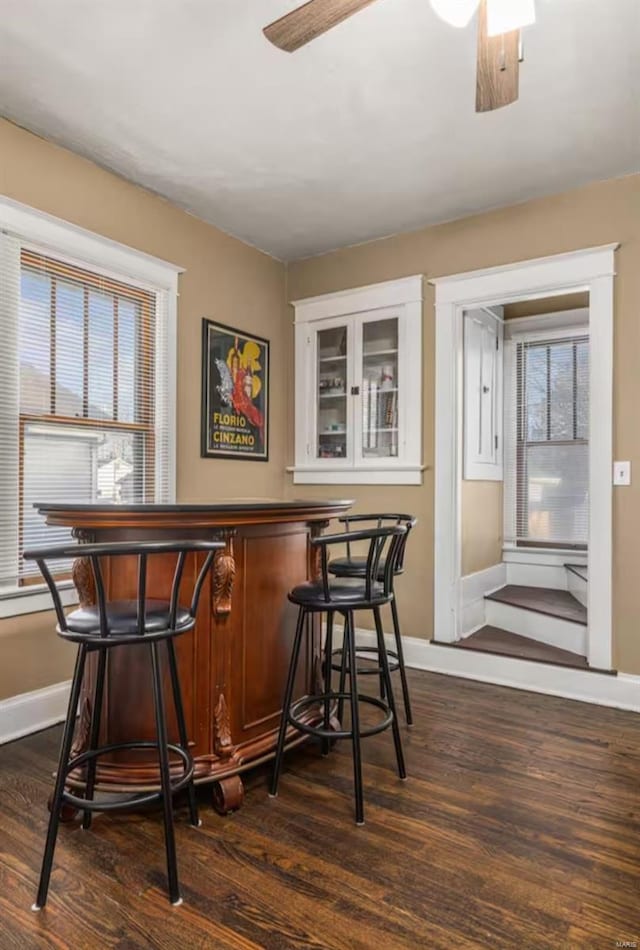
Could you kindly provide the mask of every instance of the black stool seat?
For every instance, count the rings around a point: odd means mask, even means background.
[[[192,617],[188,608],[177,605],[175,621],[170,623],[171,604],[167,601],[157,600],[146,600],[145,605],[143,630],[139,630],[138,600],[110,601],[106,606],[106,616],[109,644],[113,646],[113,640],[123,637],[144,638],[149,639],[149,634],[163,634],[168,637],[189,629],[193,624]],[[78,608],[66,616],[66,630],[58,629],[59,634],[67,639],[74,640],[73,634],[78,634],[83,637],[99,637],[101,632],[100,608],[96,606]]]
[[[359,578],[329,581],[327,548],[332,544],[345,543],[343,534],[310,539],[312,545],[321,549],[321,580],[298,585],[289,592],[289,600],[300,607],[284,697],[274,768],[269,792],[274,798],[277,794],[288,725],[300,732],[321,740],[323,755],[328,755],[331,741],[335,739],[350,739],[352,743],[354,776],[356,825],[364,824],[364,810],[360,740],[392,728],[398,772],[401,779],[406,777],[404,758],[380,616],[380,607],[393,601],[391,580],[402,538],[406,533],[405,526],[393,526],[352,533],[352,541],[369,541],[369,554],[365,561],[364,574]],[[374,616],[385,695],[385,699],[359,695],[358,689],[353,615],[355,610],[371,610]],[[323,669],[325,682],[312,694],[292,702],[301,648],[307,633],[307,617],[317,612],[326,612],[327,618]],[[336,612],[344,617],[344,634],[341,652],[340,681],[338,690],[331,689],[333,620]],[[360,704],[376,708],[380,714],[375,724],[360,726]],[[322,723],[306,723],[305,715],[311,707],[322,709]],[[351,713],[350,728],[344,728],[341,721],[345,704],[348,700]],[[386,554],[384,571],[379,574],[382,555]],[[349,677],[349,690],[345,689],[347,673]]]
[[[348,556],[332,559],[329,563],[328,567],[329,573],[337,577],[365,577],[367,568],[367,558],[364,556]],[[377,580],[382,581],[384,577],[385,567],[385,558],[382,557],[379,563]]]
[[[67,804],[83,811],[82,828],[90,829],[93,812],[111,812],[162,801],[163,809],[169,897],[173,905],[181,904],[173,823],[173,795],[183,788],[187,789],[191,825],[199,825],[194,783],[194,762],[189,747],[173,637],[193,629],[201,591],[216,552],[225,547],[222,541],[191,540],[105,543],[61,546],[25,551],[23,558],[36,561],[51,593],[58,622],[57,631],[62,638],[79,643],[61,746],[37,897],[32,909],[39,910],[46,904],[62,804]],[[155,712],[156,740],[135,739],[104,746],[99,746],[100,726],[109,649],[133,643],[148,645]],[[124,750],[156,750],[158,757],[160,784],[150,790],[148,786],[116,800],[95,800],[97,760],[101,755]],[[95,584],[96,606],[83,606],[65,616],[58,589],[47,562],[83,558],[90,562]],[[128,600],[107,601],[101,561],[122,555],[138,556],[137,598]],[[86,751],[76,756],[71,755],[75,723],[87,658],[91,654],[97,654],[95,685],[92,696],[86,696],[92,712]],[[169,600],[147,597],[147,562],[149,556],[172,553],[177,556]],[[164,641],[179,740],[179,744],[168,741],[159,640]],[[186,556],[201,551],[205,557],[193,584],[190,607],[178,604]],[[67,790],[66,783],[71,772],[84,777],[84,796]],[[169,753],[181,760],[182,772],[172,778]]]
[[[379,514],[347,515],[338,519],[346,526],[343,538],[347,552],[346,556],[332,559],[327,566],[328,573],[340,579],[355,578],[364,578],[368,572],[367,557],[354,554],[350,545],[358,539],[351,529],[351,525],[355,524],[358,528],[364,523],[376,523],[378,528],[391,524],[402,525],[407,529],[399,544],[390,575],[390,586],[393,596],[390,602],[394,636],[396,645],[395,650],[386,649],[388,665],[391,671],[399,670],[403,693],[406,723],[412,725],[412,712],[403,654],[402,642],[394,584],[394,578],[404,573],[404,560],[406,545],[409,533],[416,523],[416,518],[406,514],[385,513]],[[358,666],[357,673],[364,675],[379,674],[381,696],[384,697],[384,681],[382,665],[378,655],[378,664],[373,666]],[[369,654],[374,661],[379,652],[378,647],[361,646],[357,645],[357,654]],[[376,580],[383,581],[386,571],[386,560],[381,556],[377,569]],[[338,664],[333,663],[333,669],[339,669]],[[335,656],[341,651],[334,651]]]
[[[328,583],[329,602],[326,597],[327,591],[322,582],[308,582],[297,586],[289,592],[288,599],[293,603],[311,610],[344,609],[363,609],[383,605],[389,602],[390,596],[385,592],[383,584],[373,582],[368,592],[365,584],[356,580],[350,581],[346,580],[340,583]]]

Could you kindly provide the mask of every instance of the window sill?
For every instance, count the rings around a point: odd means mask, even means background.
[[[342,465],[329,463],[325,465],[288,467],[287,471],[293,474],[293,484],[350,485],[421,485],[423,480],[423,472],[427,466],[414,465],[380,466],[362,466]]]
[[[514,563],[537,564],[551,566],[564,566],[567,562],[588,564],[588,551],[573,548],[559,549],[551,549],[536,547],[512,547],[506,544],[503,549],[503,561],[507,563]]]
[[[46,585],[35,585],[27,588],[9,588],[0,593],[0,619],[6,619],[16,616],[53,610],[53,603],[51,595]],[[78,595],[72,581],[66,581],[58,585],[63,606],[73,606],[78,604]]]

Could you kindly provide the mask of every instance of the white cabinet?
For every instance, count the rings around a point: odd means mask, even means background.
[[[422,480],[422,277],[412,277],[334,294],[295,301],[295,411],[296,421],[294,483],[302,484],[420,484]]]
[[[503,480],[502,416],[503,344],[503,325],[500,312],[495,314],[487,309],[465,311],[464,320],[464,479],[469,480]],[[496,312],[503,308],[491,308]]]

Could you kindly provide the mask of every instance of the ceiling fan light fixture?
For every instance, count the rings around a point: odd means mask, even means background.
[[[487,0],[487,35],[490,37],[510,32],[535,23],[535,0]]]
[[[455,27],[462,28],[466,27],[470,21],[478,6],[480,0],[431,0],[431,6],[439,17],[448,24]]]

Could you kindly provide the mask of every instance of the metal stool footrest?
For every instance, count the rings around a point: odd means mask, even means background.
[[[353,738],[353,732],[349,730],[336,730],[326,729],[321,726],[313,726],[300,720],[301,714],[311,706],[327,701],[334,702],[341,700],[349,701],[351,697],[349,693],[332,692],[305,697],[291,705],[287,715],[287,720],[299,730],[311,736],[324,739]],[[393,713],[389,706],[383,700],[368,696],[358,695],[358,702],[374,706],[384,712],[384,718],[374,725],[359,730],[359,736],[363,738],[379,734],[390,726],[393,721]]]
[[[387,649],[386,653],[388,660],[389,672],[397,671],[400,667],[399,659],[397,653]],[[379,675],[383,673],[382,667],[378,666],[362,667],[358,666],[356,671],[358,675]],[[364,647],[356,645],[356,654],[370,654],[373,656],[378,656],[378,646]],[[340,672],[343,669],[341,663],[332,663],[332,670]],[[342,649],[337,649],[332,652],[332,657],[337,656],[342,658]],[[349,672],[347,667],[347,673]]]
[[[162,790],[157,791],[134,794],[118,801],[95,801],[77,796],[65,790],[62,795],[62,801],[74,807],[84,811],[106,812],[122,810],[145,804],[149,804],[162,800]],[[78,767],[105,754],[126,749],[159,749],[159,744],[154,741],[141,741],[118,743],[85,752],[70,759],[65,769],[65,778]],[[168,751],[178,756],[182,761],[185,770],[177,779],[171,782],[171,795],[175,794],[183,788],[191,781],[194,771],[194,763],[191,754],[179,745],[173,744],[167,744]]]

